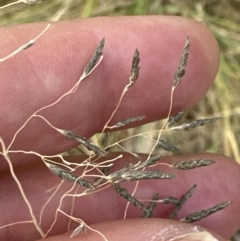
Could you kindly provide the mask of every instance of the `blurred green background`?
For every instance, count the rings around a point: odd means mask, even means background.
[[[206,23],[216,36],[220,47],[221,55],[221,62],[219,72],[214,85],[207,95],[206,98],[186,114],[183,121],[190,121],[194,119],[220,116],[225,117],[215,123],[205,127],[200,127],[193,130],[177,136],[170,132],[167,138],[177,146],[185,153],[195,153],[204,151],[221,153],[233,157],[236,161],[240,163],[239,145],[240,141],[239,115],[240,113],[240,6],[240,0],[221,0],[201,1],[187,0],[184,1],[172,0],[74,0],[43,0],[42,3],[34,5],[19,3],[0,10],[0,25],[3,26],[30,22],[49,21],[53,20],[58,21],[79,18],[84,18],[97,16],[130,15],[177,15],[195,19]],[[128,130],[111,133],[103,138],[102,143],[104,146],[106,141],[112,143],[125,137],[151,129],[155,129],[160,127],[162,122],[156,122],[140,127]],[[151,146],[146,145],[145,140],[141,137],[137,139],[130,139],[122,144],[123,147],[135,152],[147,152]],[[0,6],[6,5],[14,1],[0,0]],[[76,154],[76,149],[68,152],[70,154]]]

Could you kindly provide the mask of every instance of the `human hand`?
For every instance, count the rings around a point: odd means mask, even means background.
[[[141,65],[140,76],[136,84],[123,99],[120,107],[113,119],[113,124],[130,116],[146,115],[141,124],[166,117],[169,107],[170,93],[174,74],[178,65],[186,37],[190,35],[191,47],[186,75],[174,93],[173,113],[192,107],[203,97],[212,84],[218,69],[219,55],[216,41],[204,24],[177,17],[122,17],[89,19],[55,24],[38,40],[36,45],[0,64],[1,82],[0,94],[1,98],[1,121],[0,126],[2,138],[7,146],[16,131],[33,112],[55,100],[73,86],[101,39],[105,36],[104,60],[86,81],[81,84],[77,92],[67,97],[53,107],[40,112],[53,126],[71,130],[84,136],[89,137],[100,131],[109,118],[128,79],[133,52],[136,47],[140,50]],[[184,217],[190,213],[207,208],[224,201],[230,200],[234,203],[224,210],[214,214],[198,223],[202,226],[211,230],[225,238],[231,237],[238,228],[240,223],[239,211],[240,169],[238,165],[225,157],[211,154],[201,154],[187,157],[212,158],[217,161],[215,165],[185,172],[172,170],[178,177],[169,182],[152,180],[140,182],[136,195],[141,194],[142,198],[151,199],[154,194],[159,192],[161,196],[182,196],[194,183],[199,184],[196,192],[182,209],[177,218]],[[76,199],[73,214],[104,234],[108,240],[170,240],[191,231],[196,230],[194,226],[165,219],[172,207],[166,206],[156,207],[154,219],[138,219],[141,215],[138,209],[130,206],[127,217],[132,219],[114,221],[122,218],[127,201],[121,198],[111,189],[106,189],[99,192]],[[18,177],[38,219],[41,208],[53,192],[45,192],[58,184],[60,180],[51,174],[44,164],[33,155],[18,154],[9,154]],[[76,144],[65,139],[40,119],[34,118],[17,137],[11,150],[30,150],[47,155],[59,153],[66,150]],[[8,170],[7,162],[1,157],[0,164],[0,207],[1,213],[0,226],[21,221],[31,220],[28,209],[19,191]],[[7,36],[0,41],[1,56],[5,56],[38,34],[46,24],[30,24],[0,30],[0,36]],[[0,229],[1,240],[34,240],[40,237],[33,224],[25,223]],[[42,227],[46,231],[53,222],[56,208],[63,193],[70,188],[67,182],[49,204],[44,212]],[[57,221],[52,230],[50,240],[67,240],[72,233],[66,233],[69,219],[59,213]],[[74,238],[77,240],[104,240],[99,234],[88,231],[86,235],[83,231]],[[71,214],[72,198],[65,198],[63,206],[64,212]],[[134,161],[130,155],[124,155],[123,161],[116,163],[115,168]],[[173,162],[186,159],[186,155],[172,158],[166,157],[163,162]],[[133,183],[126,183],[127,190],[133,190]],[[197,240],[192,236],[181,240]],[[76,161],[75,156],[68,159]]]

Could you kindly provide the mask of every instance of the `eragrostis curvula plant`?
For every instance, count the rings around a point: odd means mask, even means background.
[[[175,90],[181,85],[187,66],[191,43],[191,36],[186,37],[186,41],[183,45],[183,55],[179,56],[180,64],[173,78],[167,117],[162,126],[159,130],[149,130],[111,143],[98,145],[105,132],[116,129],[130,126],[144,120],[148,116],[129,116],[124,119],[120,119],[114,122],[116,114],[119,110],[122,102],[126,96],[138,83],[138,78],[141,74],[140,65],[141,51],[137,49],[133,52],[132,62],[129,62],[129,78],[121,92],[111,114],[103,126],[102,131],[91,140],[77,131],[71,130],[62,126],[57,126],[44,116],[44,111],[56,106],[69,96],[76,95],[81,85],[86,81],[94,81],[87,79],[103,61],[105,42],[107,46],[107,39],[102,39],[85,66],[81,75],[71,88],[50,103],[39,108],[29,116],[14,134],[9,142],[1,138],[2,149],[1,154],[8,165],[11,175],[17,186],[27,207],[30,218],[26,220],[18,220],[13,223],[7,223],[1,226],[1,230],[25,223],[33,224],[42,239],[48,237],[63,215],[68,218],[68,229],[72,231],[69,237],[77,236],[83,229],[87,232],[96,232],[104,240],[108,240],[104,233],[90,227],[87,221],[75,215],[76,201],[96,194],[101,195],[105,190],[110,188],[127,201],[122,218],[127,218],[129,210],[133,206],[138,210],[141,217],[148,218],[154,216],[156,207],[160,205],[171,205],[172,209],[168,214],[168,218],[176,218],[180,209],[187,204],[188,199],[198,190],[198,183],[192,183],[190,188],[181,196],[172,195],[163,197],[160,190],[156,190],[154,195],[146,197],[138,197],[137,191],[141,183],[155,179],[161,182],[170,182],[177,177],[174,170],[178,169],[187,172],[191,169],[204,168],[217,163],[213,158],[184,158],[180,161],[169,163],[164,162],[164,157],[169,151],[176,155],[181,153],[180,147],[177,147],[165,140],[165,135],[171,131],[183,131],[214,122],[219,118],[198,119],[188,123],[178,124],[184,112],[182,111],[172,116],[172,108]],[[14,148],[15,141],[35,119],[39,119],[49,126],[51,130],[72,142],[78,143],[88,156],[81,157],[81,162],[71,162],[64,154],[48,155],[31,150],[22,150]],[[36,155],[42,162],[49,175],[55,175],[58,185],[53,184],[51,189],[46,189],[46,199],[39,212],[35,211],[31,202],[26,194],[25,189],[15,172],[12,160],[22,154],[27,156]],[[122,143],[127,139],[131,139],[139,135],[151,143],[151,149],[147,155],[142,156],[132,151],[127,150],[123,153],[111,153],[111,148],[116,146],[123,148]],[[226,198],[225,202],[220,202],[201,210],[196,210],[181,218],[181,222],[191,222],[198,221],[229,206],[232,202]],[[22,51],[34,48],[34,44],[51,28],[50,23],[36,38],[21,46],[16,50],[1,59],[1,62],[8,61]],[[46,226],[44,216],[55,197],[59,199],[58,206],[51,210],[54,214],[54,219],[50,221],[50,225]],[[72,199],[72,208],[70,212],[65,212],[64,205],[66,199]],[[130,155],[133,161],[128,164],[124,162],[125,155]],[[132,182],[134,189],[130,190],[123,185],[127,182]],[[59,196],[59,191],[63,187],[64,193]],[[103,209],[108,207],[107,201],[104,207],[98,207]],[[122,161],[122,167],[115,164]],[[164,155],[162,151],[158,154],[159,149],[164,150]],[[151,139],[147,136],[152,133]],[[34,172],[28,174],[35,176]],[[58,142],[53,145],[60,145]]]

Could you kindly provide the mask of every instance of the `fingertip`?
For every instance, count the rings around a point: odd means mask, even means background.
[[[179,161],[210,158],[216,161],[214,165],[186,171],[173,169],[165,165],[155,166],[150,169],[155,170],[159,169],[164,173],[171,173],[176,175],[176,178],[169,180],[141,180],[134,195],[138,199],[144,203],[151,200],[156,193],[160,193],[160,200],[169,197],[175,197],[180,198],[191,188],[193,184],[197,184],[197,188],[178,213],[176,219],[181,220],[193,213],[208,209],[216,205],[229,200],[233,202],[231,205],[224,209],[214,213],[196,223],[228,239],[238,230],[240,218],[238,214],[240,209],[239,193],[240,187],[240,166],[228,158],[219,155],[207,154],[183,156],[171,156],[161,159],[163,163],[173,164]],[[122,219],[126,210],[127,201],[123,198],[111,187],[94,192],[89,195],[82,195],[83,188],[79,187],[78,192],[81,195],[75,199],[73,207],[72,201],[72,197],[65,198],[64,207],[64,212],[68,214],[72,213],[73,217],[81,218],[85,222],[90,225],[113,220]],[[37,215],[41,211],[43,206],[51,195],[51,192],[45,192],[60,183],[58,177],[51,175],[44,164],[32,162],[29,166],[24,166],[16,171],[18,177],[26,193],[29,197]],[[1,204],[2,214],[2,225],[8,223],[18,220],[26,220],[28,216],[28,212],[13,180],[10,174],[1,177],[1,182],[3,189],[3,199]],[[65,182],[43,213],[42,222],[43,230],[47,230],[51,224],[59,204],[59,200],[69,191],[73,184],[69,182]],[[172,204],[168,204],[158,203],[154,210],[153,218],[168,218],[174,207]],[[70,220],[62,214],[58,219],[51,232],[50,235],[60,234],[66,232]],[[2,235],[9,232],[14,233],[21,232],[23,227],[28,228],[28,233],[23,233],[24,239],[18,240],[29,240],[29,232],[35,237],[36,233],[34,226],[31,227],[22,225],[3,229]],[[138,161],[129,154],[124,154],[122,159],[116,162],[110,171],[113,172],[119,170],[130,163],[135,163]],[[142,210],[130,205],[127,211],[127,218],[128,220],[142,216]],[[134,190],[136,183],[132,182],[120,183],[121,187],[125,188],[130,194]],[[72,157],[66,159],[73,163],[79,162],[79,159],[86,160],[82,157]],[[29,173],[34,173],[34,178],[29,184]],[[82,175],[83,169],[79,168],[76,175]],[[108,160],[119,155],[116,153],[107,158]],[[17,198],[18,202],[16,206],[14,202]],[[20,213],[19,205],[23,206]],[[101,163],[107,159],[99,160]],[[142,156],[143,161],[147,156]],[[73,223],[70,229],[74,228]],[[94,172],[90,174],[98,174]]]
[[[217,74],[219,68],[220,58],[220,53],[218,43],[216,38],[210,28],[206,25],[201,22],[199,22],[195,21],[196,27],[196,31],[198,35],[198,39],[202,44],[202,48],[203,54],[208,57],[206,57],[206,67],[208,68],[209,74],[209,78],[213,80],[214,80]],[[203,73],[206,70],[202,69]]]
[[[194,241],[224,241],[226,240],[214,234],[209,232],[203,228],[199,226],[190,224],[182,223],[176,221],[164,219],[130,219],[128,220],[116,220],[116,221],[100,223],[92,225],[91,227],[86,229],[86,232],[83,231],[76,235],[74,238],[70,239],[71,233],[72,232],[65,234],[45,239],[51,241],[63,241],[72,240],[96,241],[100,240],[115,241],[130,241],[134,240],[143,241],[149,240],[154,241]]]
[[[40,112],[54,127],[72,130],[85,137],[89,137],[101,131],[113,112],[117,105],[121,94],[129,79],[133,51],[138,47],[140,54],[140,73],[138,81],[124,97],[110,124],[135,116],[147,116],[144,120],[136,124],[142,124],[164,118],[168,114],[170,106],[170,97],[174,74],[178,67],[187,35],[191,40],[190,53],[186,73],[181,83],[177,88],[174,95],[172,114],[191,107],[197,103],[206,93],[212,84],[218,68],[219,58],[217,43],[210,31],[204,24],[184,18],[165,16],[142,16],[136,17],[97,18],[54,23],[46,33],[38,39],[35,45],[10,59],[0,65],[0,72],[3,79],[0,95],[4,97],[1,102],[1,109],[3,118],[0,125],[4,142],[8,144],[16,131],[35,111],[55,101],[72,87],[79,78],[85,66],[102,38],[106,37],[106,45],[103,51],[105,58],[88,80],[84,81],[76,92],[64,98],[57,105]],[[12,146],[17,149],[31,150],[47,154],[61,153],[77,145],[75,142],[71,142],[59,134],[41,119],[35,118],[21,132]],[[0,48],[4,55],[37,36],[46,26],[42,23],[7,28],[0,30],[7,37],[0,41]],[[8,95],[10,91],[15,94]]]

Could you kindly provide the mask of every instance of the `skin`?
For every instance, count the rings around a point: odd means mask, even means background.
[[[51,103],[73,86],[81,75],[83,69],[102,38],[105,37],[104,60],[88,79],[82,83],[76,93],[65,98],[55,106],[40,113],[57,128],[69,129],[88,138],[100,131],[110,116],[129,77],[132,55],[136,47],[140,50],[140,75],[135,86],[127,93],[111,123],[115,123],[131,116],[148,116],[138,125],[166,117],[169,106],[169,98],[174,74],[178,66],[186,37],[190,35],[191,43],[190,55],[185,77],[174,93],[173,113],[190,108],[202,99],[214,81],[219,65],[219,52],[216,40],[208,28],[201,23],[179,17],[120,17],[116,18],[99,18],[56,23],[38,40],[37,44],[1,64],[0,69],[1,82],[0,95],[1,120],[0,124],[1,136],[7,147],[13,135],[29,116],[41,107]],[[227,200],[233,201],[232,206],[197,223],[223,237],[218,240],[230,238],[239,227],[240,219],[239,215],[240,209],[239,191],[240,187],[240,167],[228,157],[207,153],[196,155],[162,159],[163,163],[171,163],[190,158],[212,158],[217,161],[215,165],[186,172],[173,170],[165,166],[159,166],[164,170],[176,174],[177,178],[170,181],[142,181],[135,196],[145,199],[151,199],[156,192],[160,192],[161,197],[172,195],[180,197],[196,183],[198,187],[193,196],[178,214],[177,219],[183,218],[188,214],[217,204]],[[94,228],[102,232],[110,240],[168,240],[178,236],[196,229],[191,225],[165,219],[171,210],[171,206],[158,205],[153,219],[140,219],[141,212],[131,205],[126,216],[133,219],[121,220],[127,203],[109,188],[95,194],[76,199],[74,216],[79,217]],[[33,155],[11,154],[10,156],[17,175],[37,215],[52,192],[45,192],[59,183],[59,179],[51,174],[43,163]],[[11,150],[32,150],[43,154],[52,155],[66,150],[77,145],[59,134],[40,119],[34,118],[17,137],[12,146]],[[0,226],[21,220],[30,220],[29,212],[9,172],[7,163],[2,156],[0,162],[0,208],[1,212]],[[21,45],[36,37],[46,27],[45,22],[0,29],[0,36],[6,36],[0,40],[1,57],[6,56]],[[41,238],[32,224],[22,224],[0,229],[1,240],[36,240]],[[46,208],[43,217],[43,228],[45,232],[53,220],[55,210],[63,193],[72,185],[64,182],[63,186]],[[68,219],[59,213],[58,219],[48,239],[52,241],[69,239],[70,235],[67,231]],[[81,233],[74,238],[80,240],[103,240],[94,232]],[[135,161],[131,155],[125,155],[113,168],[117,169]],[[66,198],[61,209],[70,214],[72,202],[70,198]],[[188,236],[183,240],[205,240],[196,233]],[[131,192],[134,187],[133,183],[120,184]],[[78,159],[69,158],[73,161],[82,161]]]

